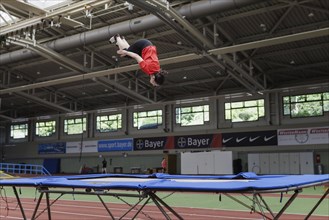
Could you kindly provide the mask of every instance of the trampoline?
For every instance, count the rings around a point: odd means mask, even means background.
[[[41,193],[37,202],[31,219],[37,219],[38,210],[43,197],[46,196],[46,208],[48,215],[48,219],[51,219],[51,205],[58,201],[61,196],[67,194],[83,194],[97,196],[109,215],[111,219],[115,219],[110,209],[103,200],[103,196],[111,196],[123,198],[128,197],[139,197],[138,201],[134,204],[130,206],[127,210],[119,219],[123,219],[129,213],[133,210],[136,211],[133,220],[151,200],[159,209],[166,219],[172,219],[168,212],[172,213],[177,219],[184,219],[174,209],[157,196],[157,192],[171,191],[174,192],[199,192],[220,193],[225,195],[240,204],[259,214],[265,219],[278,219],[293,202],[303,188],[320,185],[324,185],[329,183],[329,175],[264,175],[260,176],[249,172],[236,175],[213,176],[173,175],[158,173],[147,175],[117,174],[96,174],[65,176],[54,176],[27,178],[0,180],[0,187],[7,186],[12,187],[19,205],[23,218],[27,219],[17,191],[16,187],[34,187]],[[267,193],[283,193],[289,191],[293,192],[289,199],[283,206],[279,212],[275,213],[272,211],[270,205],[263,199],[262,194]],[[308,219],[324,199],[329,193],[329,189],[327,189],[304,219]],[[235,195],[243,195],[249,198],[251,205],[244,202],[235,197]],[[58,194],[57,198],[51,202],[49,198],[50,194]],[[133,195],[132,191],[139,192]]]

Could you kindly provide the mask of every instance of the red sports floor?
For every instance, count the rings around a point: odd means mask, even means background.
[[[60,200],[51,206],[51,216],[53,220],[94,220],[111,219],[111,218],[103,206],[100,202],[72,201],[63,200],[63,201]],[[174,207],[174,210],[181,215],[184,219],[191,220],[212,220],[216,219],[225,220],[243,220],[264,219],[257,213],[250,214],[250,212],[236,211],[222,211],[210,209],[188,208],[182,208]],[[15,198],[8,198],[8,204],[1,199],[0,212],[0,219],[4,220],[23,219],[19,208]],[[149,220],[151,219],[158,220],[166,219],[158,209],[156,206],[148,205],[143,209],[143,213],[138,214],[136,220]],[[128,205],[117,204],[113,203],[106,203],[115,218],[118,219],[129,209]],[[22,199],[23,205],[27,219],[31,219],[36,203],[33,199]],[[305,216],[297,215],[284,215],[279,219],[287,220],[300,219],[304,219]],[[327,216],[314,216],[309,219],[316,220],[328,220]],[[37,219],[43,220],[48,219],[47,211],[45,210]],[[45,207],[46,202],[42,200],[38,213],[42,212]],[[128,215],[122,219],[131,219],[135,212],[133,211]],[[173,219],[178,219],[170,213],[169,216]]]

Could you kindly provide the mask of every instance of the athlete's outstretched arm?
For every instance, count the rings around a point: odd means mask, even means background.
[[[143,58],[137,54],[133,52],[125,50],[119,50],[116,52],[122,56],[126,56],[126,55],[131,57],[133,58],[139,63],[143,61]]]

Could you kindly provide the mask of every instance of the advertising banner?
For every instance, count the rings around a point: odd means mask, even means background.
[[[276,130],[271,130],[269,131],[263,131],[245,132],[227,133],[223,133],[222,136],[222,146],[229,147],[253,146],[269,146],[278,145],[277,132]]]
[[[278,145],[299,145],[320,144],[328,144],[329,142],[329,127],[316,127],[312,128],[308,128],[290,129],[280,129],[276,132],[278,132]]]
[[[154,137],[152,138],[138,138],[134,139],[134,151],[147,150],[158,150],[169,149],[173,148],[173,137]]]
[[[67,142],[66,145],[66,153],[92,153],[97,152],[97,141],[78,141],[76,142]]]
[[[64,142],[59,142],[55,143],[49,143],[39,144],[38,147],[38,153],[41,154],[65,154],[66,147],[66,143]]]
[[[221,134],[210,134],[208,135],[201,135],[181,136],[175,136],[174,139],[175,148],[178,149],[187,149],[196,148],[194,149],[203,148],[219,148],[222,146],[221,143]]]
[[[98,152],[102,152],[121,151],[132,151],[133,147],[133,139],[131,138],[127,139],[120,139],[108,140],[104,140],[98,141]]]

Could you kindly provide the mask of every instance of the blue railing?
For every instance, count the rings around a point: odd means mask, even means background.
[[[39,165],[27,164],[23,164],[5,163],[0,163],[0,170],[7,173],[18,174],[25,174],[44,175],[51,175],[48,171],[48,170],[43,167],[45,166]]]

